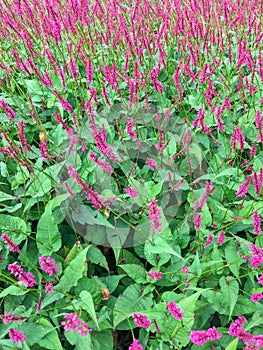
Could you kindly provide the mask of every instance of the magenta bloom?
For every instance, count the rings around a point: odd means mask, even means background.
[[[249,259],[251,266],[256,268],[260,266],[263,262],[263,255],[262,248],[260,248],[253,244],[251,244],[250,247],[250,253],[252,254],[252,258]]]
[[[77,326],[77,331],[83,336],[87,336],[90,331],[91,333],[92,329],[89,328],[88,323],[82,321],[80,324],[80,325]]]
[[[134,339],[132,344],[130,345],[128,350],[143,350],[143,346],[140,344],[138,339]]]
[[[162,273],[161,271],[153,270],[147,273],[149,278],[157,280],[161,280],[163,276],[162,277]]]
[[[214,236],[210,234],[208,234],[207,240],[205,244],[204,245],[205,248],[209,247],[214,241]]]
[[[8,235],[4,233],[4,234],[1,235],[2,238],[4,242],[9,248],[11,252],[15,252],[19,253],[20,251],[20,250],[17,244],[11,240],[11,239]]]
[[[45,287],[45,291],[49,293],[51,296],[53,293],[53,284],[49,282],[50,283],[46,283]]]
[[[136,197],[138,196],[138,192],[136,188],[135,187],[127,186],[129,187],[125,188],[125,192],[130,195],[130,196],[135,198]]]
[[[40,268],[45,272],[49,274],[49,276],[53,276],[59,271],[59,267],[56,264],[55,260],[50,257],[48,257],[40,256],[39,259],[40,264]]]
[[[242,197],[246,195],[249,189],[249,186],[252,179],[251,176],[252,175],[248,176],[246,180],[239,186],[237,191],[236,194],[238,197]]]
[[[180,320],[183,318],[184,314],[179,307],[177,307],[175,302],[174,301],[170,301],[167,306],[167,310],[170,311],[170,312],[175,319]]]
[[[183,265],[181,269],[182,271],[185,275],[188,275],[188,267],[184,265],[184,267]]]
[[[144,315],[140,313],[133,313],[132,315],[134,322],[138,327],[145,328],[151,327],[151,323],[149,319]]]
[[[154,170],[156,169],[156,164],[155,160],[151,158],[147,158],[146,161],[146,165],[147,163],[148,167]]]
[[[222,245],[223,244],[226,237],[224,232],[222,231],[219,235],[217,241],[218,245]]]
[[[222,335],[221,333],[217,331],[215,327],[211,327],[213,328],[210,328],[206,331],[192,331],[190,335],[190,339],[192,342],[193,343],[197,345],[202,345],[209,341],[221,339]]]
[[[263,286],[263,275],[262,275],[260,276],[259,276],[258,280],[258,284],[262,284]]]
[[[197,214],[194,221],[194,225],[197,230],[201,230],[202,226],[201,225],[202,220],[202,216],[201,214]]]
[[[252,219],[254,228],[254,232],[256,235],[260,235],[262,233],[261,224],[261,219],[258,214],[258,210],[257,212],[256,210],[252,216]]]
[[[262,298],[263,300],[263,293],[261,292],[256,292],[258,293],[253,293],[251,296],[250,300],[254,302],[255,303],[261,301]]]
[[[19,281],[23,282],[27,287],[32,287],[36,284],[35,277],[31,272],[25,272],[21,266],[17,265],[17,262],[12,263],[14,264],[9,264],[8,267],[7,267],[10,272],[17,277]]]
[[[64,328],[65,332],[68,332],[69,330],[73,331],[76,326],[80,325],[81,321],[79,318],[77,313],[75,312],[70,314],[65,314],[64,317],[67,321],[63,321],[62,320],[61,325],[65,327]]]
[[[156,199],[149,199],[150,203],[148,206],[149,209],[148,216],[151,221],[152,225],[151,226],[151,232],[154,232],[155,230],[159,230],[157,231],[160,232],[162,231],[162,225],[160,221],[161,219],[161,212],[160,208],[156,205],[157,201]]]
[[[9,332],[9,336],[12,341],[13,339],[13,341],[18,343],[20,342],[24,342],[26,339],[26,337],[22,331],[19,331],[13,328],[10,328]]]

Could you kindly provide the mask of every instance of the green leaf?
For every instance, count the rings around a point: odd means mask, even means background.
[[[121,268],[126,272],[128,276],[132,278],[135,282],[144,284],[147,283],[147,275],[145,270],[142,266],[135,264],[123,264],[121,265],[117,265]]]
[[[46,334],[39,342],[38,340],[38,344],[46,349],[54,350],[53,349],[59,350],[63,350],[58,334],[54,327],[48,320],[44,318],[40,318],[37,322],[39,323],[37,324],[41,326],[46,330]]]
[[[151,307],[152,305],[152,301],[153,295],[150,293],[145,295],[143,287],[137,284],[132,284],[125,289],[122,295],[118,297],[114,307],[113,314],[113,326],[115,329],[117,325],[124,320],[130,317],[133,312],[141,312]]]
[[[74,331],[64,332],[66,338],[71,345],[75,345],[74,350],[80,350],[89,349],[93,349],[93,348],[91,341],[91,337],[89,333],[87,336],[83,336],[79,333],[78,333],[76,329]]]
[[[171,257],[172,256],[174,256],[181,260],[185,261],[185,259],[172,248],[169,243],[164,240],[164,239],[160,237],[156,237],[154,240],[154,245],[148,241],[146,241],[144,249],[145,255],[148,261],[153,265],[158,265],[160,266],[166,263]]]
[[[94,306],[93,299],[91,295],[88,291],[82,291],[80,294],[80,298],[81,300],[74,303],[83,309],[85,309],[89,314],[99,330],[100,330],[97,320],[96,314]]]
[[[225,350],[236,350],[237,348],[238,342],[238,338],[235,339],[230,343],[229,344],[226,348]]]
[[[41,217],[38,223],[36,236],[37,240],[37,245],[40,255],[48,256],[60,249],[62,244],[61,235],[59,231],[58,226],[55,222],[55,219],[51,211],[58,206],[66,199],[67,195],[64,194],[56,197],[51,200],[47,205],[44,212]]]
[[[23,295],[27,293],[28,291],[27,289],[23,289],[14,285],[10,285],[10,286],[4,289],[0,294],[0,298],[2,298],[8,295]]]
[[[238,299],[239,286],[237,281],[230,277],[224,277],[224,276],[220,278],[219,282],[221,290],[225,297],[228,301],[229,311],[229,321],[231,317],[236,303]]]
[[[242,263],[243,263],[243,259],[238,255],[237,254],[237,248],[238,244],[232,241],[227,243],[225,250],[225,257],[229,266],[230,271],[237,277],[239,276],[239,269]]]
[[[8,234],[12,240],[13,240],[18,244],[20,244],[26,237],[29,233],[27,230],[26,222],[22,219],[18,217],[15,217],[10,215],[0,214],[0,229],[4,232]]]
[[[96,247],[91,247],[88,252],[87,255],[87,257],[91,263],[99,265],[103,267],[109,272],[109,267],[106,259],[102,252]]]
[[[100,332],[96,332],[96,336],[92,337],[92,344],[94,344],[94,350],[102,350],[109,349],[109,350],[114,348],[113,343],[113,339],[112,332],[110,329],[106,329]]]
[[[42,309],[53,302],[63,298],[64,294],[63,293],[69,292],[72,287],[77,285],[78,281],[83,277],[83,274],[86,269],[86,256],[88,249],[91,247],[89,246],[84,249],[77,255],[75,259],[73,259],[69,265],[65,270],[61,278],[59,283],[53,288],[53,294],[51,295],[47,294],[44,298],[42,304]]]

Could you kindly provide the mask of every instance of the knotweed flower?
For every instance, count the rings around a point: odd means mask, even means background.
[[[251,255],[252,253],[252,258],[249,259],[251,266],[256,268],[260,266],[263,262],[263,254],[262,249],[253,244],[252,244],[249,246],[250,250]]]
[[[162,273],[161,271],[153,270],[147,273],[149,278],[157,280],[161,280],[163,276],[162,277]]]
[[[242,197],[246,195],[249,189],[249,186],[252,179],[251,175],[249,175],[245,181],[238,187],[238,189],[236,193],[237,196]]]
[[[40,264],[40,268],[45,272],[49,274],[49,276],[53,276],[59,271],[59,267],[56,264],[55,260],[50,257],[48,257],[40,256],[39,259]]]
[[[155,230],[159,230],[157,231],[160,232],[162,231],[162,225],[160,221],[161,219],[161,212],[160,208],[156,205],[157,201],[156,199],[149,199],[150,203],[148,206],[149,210],[148,212],[148,216],[151,221],[151,232],[154,232]]]
[[[231,137],[231,147],[235,152],[236,150],[236,144],[239,143],[241,151],[242,153],[244,149],[245,139],[243,133],[240,129],[241,128],[237,127],[233,129],[235,130],[234,131]]]
[[[138,192],[136,188],[131,186],[127,186],[129,187],[125,188],[125,192],[128,194],[132,197],[136,197],[138,196]]]
[[[11,239],[8,235],[4,233],[4,234],[1,235],[2,238],[4,242],[9,248],[11,252],[15,252],[19,253],[20,251],[20,250],[17,244],[11,240]]]
[[[224,232],[222,231],[219,235],[217,241],[218,245],[222,245],[223,244],[226,237]]]
[[[194,225],[197,230],[201,230],[202,226],[201,225],[202,220],[202,216],[201,214],[197,214],[194,221]]]
[[[134,126],[134,122],[133,118],[128,118],[127,124],[126,126],[126,130],[128,134],[131,139],[134,138],[138,137],[137,136],[137,133],[133,130]]]
[[[53,293],[53,284],[49,282],[45,284],[45,291],[49,293],[51,296]]]
[[[22,331],[19,331],[13,328],[10,328],[9,333],[9,335],[10,339],[17,343],[22,342],[24,342],[26,339],[26,337]]]
[[[213,328],[210,328],[206,331],[192,331],[190,335],[190,339],[192,342],[193,343],[197,345],[202,345],[209,341],[221,339],[222,335],[221,333],[217,331],[216,327],[211,327]]]
[[[145,328],[151,327],[151,323],[149,319],[144,315],[140,313],[132,313],[132,315],[134,322],[138,327]]]
[[[93,329],[89,328],[88,323],[82,321],[80,324],[80,325],[77,326],[77,331],[83,336],[87,336],[89,332],[93,331],[91,330]]]
[[[179,320],[183,320],[182,319],[184,315],[184,311],[183,313],[180,308],[175,305],[177,304],[173,301],[170,301],[167,305],[167,309],[175,319]]]
[[[144,350],[143,346],[139,343],[139,340],[134,338],[133,343],[130,345],[128,350]]]
[[[182,271],[185,275],[188,275],[188,267],[184,265],[184,267],[183,265],[181,269]]]
[[[8,270],[17,277],[19,281],[23,282],[27,287],[32,287],[36,284],[35,277],[31,272],[24,272],[23,268],[21,266],[17,265],[17,262],[12,263],[14,264],[9,264],[8,266]]]
[[[259,302],[262,298],[263,300],[263,293],[261,292],[256,292],[258,293],[253,293],[251,296],[250,300],[254,302],[254,303]]]
[[[263,275],[262,275],[260,276],[259,276],[258,280],[258,284],[262,284],[263,286]]]
[[[214,236],[212,234],[208,234],[207,240],[205,244],[204,245],[205,248],[209,247],[214,241]]]
[[[63,321],[62,320],[61,325],[65,327],[64,328],[65,332],[68,332],[69,330],[73,331],[75,328],[81,324],[81,320],[79,318],[77,313],[75,312],[70,314],[65,314],[64,317],[67,321]]]
[[[154,170],[156,169],[156,164],[155,160],[151,158],[147,158],[146,161],[146,165],[147,163],[148,167]]]
[[[258,210],[257,212],[256,210],[252,216],[252,219],[254,228],[254,232],[256,235],[260,235],[262,233],[261,224],[261,219],[258,214]]]
[[[4,315],[0,315],[0,321],[1,319],[3,323],[6,324],[11,322],[23,320],[25,318],[22,316],[16,316],[12,313],[8,312]]]

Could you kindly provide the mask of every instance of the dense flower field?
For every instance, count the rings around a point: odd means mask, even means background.
[[[0,249],[0,349],[102,350],[237,349],[255,350],[263,348],[263,240],[262,229],[263,207],[263,99],[262,0],[0,0],[0,7]]]

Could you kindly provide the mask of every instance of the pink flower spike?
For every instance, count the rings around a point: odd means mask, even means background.
[[[62,320],[61,325],[65,327],[64,328],[65,332],[68,332],[69,330],[73,331],[76,326],[80,325],[81,321],[79,318],[77,313],[75,312],[70,314],[65,314],[64,317],[67,321],[63,321]]]
[[[50,283],[46,283],[45,287],[45,291],[49,293],[51,296],[53,293],[53,284],[49,282]]]
[[[148,216],[151,221],[151,232],[155,232],[157,229],[159,233],[160,232],[162,231],[162,224],[160,220],[161,220],[161,212],[160,208],[156,205],[157,201],[156,199],[149,199],[150,203],[148,206],[149,210],[148,212]]]
[[[188,267],[184,265],[184,267],[183,265],[181,269],[182,271],[185,275],[188,275]]]
[[[262,233],[261,224],[261,219],[258,213],[258,211],[255,211],[253,215],[252,216],[252,220],[254,228],[254,232],[256,235],[260,235]]]
[[[209,247],[214,241],[214,236],[212,234],[208,234],[207,240],[205,244],[204,245],[205,248]]]
[[[26,337],[22,331],[21,332],[13,328],[10,328],[9,331],[9,335],[10,339],[17,343],[22,342],[24,342],[26,339]]]
[[[163,276],[162,277],[162,273],[161,271],[153,270],[147,273],[149,278],[157,280],[161,280]]]
[[[130,196],[134,198],[138,196],[138,192],[136,188],[131,186],[127,186],[129,187],[125,188],[125,192],[130,195]]]
[[[171,314],[175,319],[180,320],[183,318],[184,314],[179,307],[177,307],[175,302],[174,301],[170,301],[167,306],[167,310],[170,311]]]
[[[222,231],[219,235],[217,241],[218,245],[222,245],[223,244],[226,237],[224,232]]]
[[[263,275],[262,275],[260,276],[259,276],[258,280],[258,284],[262,284],[263,286]]]
[[[138,327],[145,328],[151,327],[151,323],[149,319],[144,315],[140,313],[132,313],[132,316],[134,320],[134,322]]]
[[[258,293],[253,293],[251,296],[250,300],[254,302],[255,303],[261,301],[262,298],[263,300],[263,293],[261,292],[256,292]]]
[[[155,170],[157,166],[156,167],[156,163],[155,160],[151,158],[147,158],[146,161],[146,165],[147,163],[148,167],[154,170]]]
[[[143,346],[140,344],[138,339],[134,339],[132,344],[130,345],[128,350],[144,350]]]
[[[40,256],[39,259],[40,264],[40,268],[45,272],[49,274],[49,276],[53,276],[59,271],[59,267],[56,264],[55,260],[50,257],[48,257]]]
[[[78,327],[77,328],[78,333],[82,335],[83,336],[87,336],[89,332],[93,331],[91,330],[93,329],[89,328],[88,323],[82,321]]]
[[[15,252],[19,253],[20,251],[20,250],[17,244],[11,240],[11,239],[8,235],[4,233],[4,234],[1,235],[2,238],[4,242],[9,248],[11,252]]]

